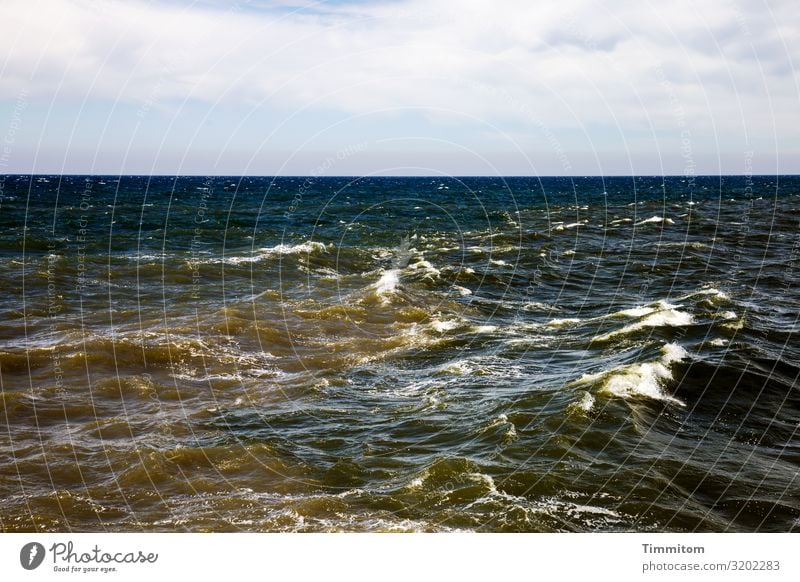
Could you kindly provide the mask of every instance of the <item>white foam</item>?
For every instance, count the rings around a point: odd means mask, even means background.
[[[721,291],[715,288],[711,287],[709,288],[705,288],[695,292],[686,295],[679,298],[679,300],[684,300],[693,297],[701,295],[709,295],[713,296],[713,299],[724,301],[728,301],[730,299],[728,295]]]
[[[667,365],[677,362],[683,361],[688,355],[687,351],[680,345],[673,343],[667,343],[660,349],[663,355],[661,361]]]
[[[176,374],[170,374],[173,378],[184,381],[201,382],[241,382],[243,377],[239,374],[209,374],[201,376],[194,375],[190,373],[180,373]]]
[[[605,381],[604,391],[616,396],[625,397],[633,395],[639,395],[657,399],[665,398],[660,387],[661,381],[671,379],[671,374],[668,368],[659,362],[631,366],[612,375]]]
[[[323,243],[316,241],[308,241],[304,243],[295,245],[289,245],[281,244],[271,247],[264,247],[258,250],[266,255],[287,255],[320,252],[327,252],[327,246]]]
[[[453,288],[456,291],[462,296],[465,296],[472,295],[472,291],[464,287],[458,285],[454,285]]]
[[[255,255],[248,257],[243,257],[237,256],[224,258],[224,262],[227,264],[237,265],[245,263],[251,263],[258,262],[264,259],[266,257],[263,255]],[[211,262],[217,262],[216,260]]]
[[[258,262],[273,257],[285,255],[310,254],[316,252],[327,252],[327,248],[325,244],[317,241],[308,241],[302,244],[292,245],[281,244],[271,247],[265,247],[258,249],[257,254],[250,256],[236,256],[224,258],[224,262],[230,264],[237,264]]]
[[[460,360],[448,364],[441,368],[441,372],[448,374],[456,375],[461,376],[470,373],[474,368],[469,361],[465,360]]]
[[[510,366],[505,364],[501,364],[482,358],[476,359],[464,359],[451,362],[437,369],[439,374],[459,376],[467,375],[478,376],[486,376],[509,377],[518,378],[522,376],[522,372],[520,366]]]
[[[443,321],[436,319],[430,323],[431,328],[437,332],[442,333],[456,329],[461,324],[456,320],[449,320]]]
[[[582,505],[578,504],[569,504],[565,506],[569,513],[590,514],[601,515],[617,519],[621,516],[616,512],[602,507]]]
[[[630,324],[622,328],[593,338],[592,341],[607,341],[616,337],[632,333],[645,328],[668,327],[677,327],[691,325],[694,321],[694,317],[690,314],[679,310],[676,306],[666,303],[662,303],[659,309],[651,313],[642,319],[632,324]]]
[[[658,216],[652,216],[652,217],[641,221],[635,224],[637,226],[647,224],[655,223],[670,224],[674,224],[674,221],[671,219]]]
[[[728,295],[721,291],[713,288],[708,290],[705,294],[710,294],[714,295],[714,298],[720,300],[728,300],[730,299]]]
[[[141,254],[126,255],[124,256],[127,260],[143,262],[163,261],[169,257],[166,253],[152,254],[148,254],[145,253]],[[47,257],[49,258],[57,259],[59,255],[51,255]]]
[[[579,378],[572,383],[578,385],[591,384],[596,382],[602,379],[608,372],[597,372],[599,373],[588,374],[584,374]]]
[[[384,272],[378,281],[373,286],[373,288],[377,294],[385,300],[392,295],[396,293],[399,282],[399,271],[396,269],[391,269]]]
[[[650,314],[657,310],[656,308],[651,306],[641,306],[623,310],[610,314],[609,317],[642,317]]]
[[[469,330],[475,333],[492,333],[498,330],[497,326],[491,325],[482,325],[478,326],[474,326]]]
[[[621,366],[607,371],[581,377],[575,384],[589,384],[600,383],[600,391],[615,396],[624,398],[631,397],[645,397],[672,402],[684,406],[683,402],[665,393],[662,388],[663,383],[673,378],[670,368],[671,364],[684,360],[688,355],[685,349],[675,343],[668,343],[661,348],[662,357],[658,361]]]
[[[419,260],[411,264],[407,268],[407,270],[413,273],[422,272],[424,273],[423,278],[433,280],[439,277],[441,273],[429,261],[420,258]]]
[[[570,410],[576,412],[589,413],[593,408],[595,403],[595,399],[590,392],[583,392],[581,399],[577,401],[572,403],[569,407]]]
[[[723,327],[730,330],[735,331],[741,330],[744,326],[744,319],[741,319],[733,321],[721,325]]]
[[[494,418],[490,424],[490,426],[496,426],[500,424],[507,423],[508,419],[507,415],[503,414],[501,414]]]

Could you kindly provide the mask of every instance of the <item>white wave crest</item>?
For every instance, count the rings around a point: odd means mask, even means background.
[[[308,241],[304,243],[295,245],[287,245],[281,244],[271,247],[265,247],[258,250],[265,255],[283,255],[302,254],[318,252],[327,252],[327,246],[323,243],[316,241]]]
[[[644,308],[634,308],[638,311],[629,310],[629,312],[647,314],[647,315],[638,321],[628,325],[620,329],[592,338],[592,342],[599,342],[608,341],[617,337],[635,332],[645,328],[670,327],[677,327],[690,325],[694,322],[694,318],[691,314],[679,310],[677,306],[664,302],[660,302],[658,307],[649,312]]]
[[[674,224],[674,221],[672,219],[659,216],[652,216],[652,217],[641,221],[634,224],[637,226],[654,223],[670,224]]]
[[[568,410],[574,413],[581,413],[585,414],[591,412],[595,403],[595,399],[590,392],[584,392],[579,400],[574,402],[569,405]]]
[[[642,306],[622,310],[613,313],[608,316],[610,317],[643,317],[650,314],[654,312],[657,308],[650,306]]]
[[[430,262],[420,257],[418,260],[413,263],[409,264],[406,270],[413,274],[417,274],[422,273],[422,278],[427,279],[434,280],[440,277],[440,271],[433,266]]]
[[[673,378],[670,366],[674,363],[684,360],[688,355],[685,349],[675,343],[668,343],[661,348],[662,357],[656,361],[622,366],[600,373],[582,376],[575,384],[599,384],[601,392],[622,398],[642,396],[659,400],[668,401],[682,406],[686,404],[666,393],[662,387],[665,382]]]
[[[709,288],[705,288],[700,290],[683,296],[678,299],[683,300],[698,296],[704,295],[711,296],[710,299],[713,301],[729,301],[730,297],[725,293],[715,288],[711,287]]]
[[[397,289],[399,285],[399,269],[391,269],[384,272],[378,281],[374,284],[373,288],[377,294],[377,295],[386,300],[397,292]]]
[[[317,252],[327,252],[328,248],[325,244],[317,241],[308,241],[304,243],[295,245],[278,244],[272,247],[265,247],[258,249],[256,253],[250,256],[238,256],[228,257],[224,259],[224,263],[237,265],[238,264],[259,262],[266,259],[284,255],[288,255],[309,254]]]
[[[435,319],[430,322],[429,327],[438,333],[442,333],[456,329],[462,325],[460,321],[454,320],[443,320]]]

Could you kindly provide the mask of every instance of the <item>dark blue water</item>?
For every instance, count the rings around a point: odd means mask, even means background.
[[[318,178],[4,176],[0,184],[0,476],[0,529],[7,531],[123,530],[374,531],[792,531],[800,529],[798,399],[800,244],[800,178],[790,176],[583,178]]]

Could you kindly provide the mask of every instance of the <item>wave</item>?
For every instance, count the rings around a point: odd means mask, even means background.
[[[630,310],[624,310],[631,314],[636,315],[641,314],[645,316],[635,323],[627,325],[620,329],[609,332],[592,338],[591,342],[604,342],[648,328],[667,327],[680,327],[694,324],[694,317],[692,314],[679,310],[678,306],[662,302],[658,308],[653,308],[651,312],[648,308],[637,308]]]
[[[707,287],[700,290],[681,296],[677,300],[681,301],[693,298],[699,296],[709,296],[712,301],[726,302],[730,301],[730,297],[722,291],[713,287]]]
[[[376,295],[380,298],[383,303],[388,303],[391,297],[396,294],[400,283],[399,273],[399,269],[390,269],[382,274],[380,278],[372,287]]]
[[[561,327],[578,324],[582,322],[582,320],[578,318],[556,318],[558,319],[553,319],[547,323],[547,327]]]
[[[437,269],[428,261],[421,257],[414,262],[408,265],[405,270],[414,275],[419,275],[423,279],[435,280],[440,276],[441,272]]]
[[[595,398],[590,392],[583,392],[580,399],[570,404],[567,410],[572,413],[581,413],[585,414],[591,412],[596,402]]]
[[[562,327],[622,318],[645,318],[640,321],[615,331],[596,337],[591,341],[605,341],[617,335],[633,332],[645,327],[657,327],[665,325],[690,325],[693,315],[678,310],[679,306],[674,305],[662,300],[658,300],[649,304],[623,309],[602,315],[583,319],[575,317],[554,318],[546,323],[545,327]],[[523,307],[523,311],[559,311],[558,307],[542,303],[528,303]]]
[[[280,244],[270,247],[263,247],[258,249],[255,254],[248,256],[234,256],[223,259],[223,263],[236,265],[246,263],[250,263],[259,262],[264,260],[287,255],[307,255],[319,253],[327,253],[329,249],[327,244],[316,241],[308,241],[304,243],[293,245]]]
[[[401,278],[405,279],[410,283],[427,286],[437,282],[441,276],[441,271],[425,258],[424,253],[414,248],[409,248],[408,238],[404,238],[400,245],[393,250],[385,249],[380,249],[377,256],[373,254],[373,259],[384,261],[391,258],[391,263],[388,269],[377,269],[363,273],[361,277],[369,277],[379,274],[379,279],[374,283],[368,286],[362,302],[372,303],[377,302],[386,306],[398,298],[411,303],[425,302],[422,297],[418,300],[405,290],[401,284]],[[452,289],[462,297],[472,293],[469,289],[455,284]]]
[[[624,398],[637,397],[645,397],[685,406],[684,402],[666,393],[663,389],[663,385],[668,381],[673,379],[671,365],[682,361],[688,357],[686,350],[680,345],[673,343],[667,343],[661,349],[661,358],[652,362],[631,364],[617,367],[598,373],[584,375],[572,384],[577,385],[584,385],[588,384],[598,386],[600,392],[605,394]],[[589,412],[584,405],[583,411]],[[591,401],[583,400],[585,404]]]
[[[655,215],[650,218],[643,220],[639,222],[635,223],[635,226],[639,226],[649,224],[671,224],[669,225],[675,224],[674,220],[667,218]]]

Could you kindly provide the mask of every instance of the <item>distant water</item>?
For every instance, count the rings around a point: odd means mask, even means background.
[[[800,531],[800,321],[800,177],[660,178],[195,178],[4,176],[0,187],[0,529],[6,531],[230,531]]]

